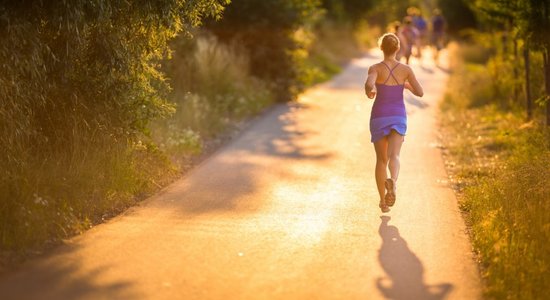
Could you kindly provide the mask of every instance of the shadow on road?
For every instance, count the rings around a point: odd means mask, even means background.
[[[36,261],[31,268],[24,269],[4,277],[2,277],[0,284],[0,299],[132,299],[137,296],[132,292],[133,283],[128,281],[123,280],[107,282],[102,278],[104,271],[109,267],[98,267],[90,271],[83,272],[79,263],[75,261],[69,261],[58,259],[69,252],[76,251],[74,247],[67,245],[58,248],[51,258],[47,260]]]
[[[365,81],[367,77],[367,73],[371,63],[371,61],[364,58],[360,59],[358,63],[351,64],[347,67],[346,71],[341,73],[332,79],[330,82],[326,83],[326,87],[334,89],[362,89],[364,85]],[[368,58],[374,57],[373,55]],[[365,61],[365,63],[362,62]]]
[[[309,109],[306,105],[298,103],[280,104],[250,126],[253,130],[245,130],[240,136],[220,150],[193,172],[192,176],[187,176],[185,187],[170,195],[166,195],[169,201],[176,202],[184,213],[201,214],[212,212],[232,210],[233,213],[257,211],[263,204],[256,199],[247,202],[248,196],[259,190],[259,185],[266,180],[278,181],[282,180],[303,179],[303,175],[294,174],[292,170],[277,167],[282,163],[291,164],[306,161],[317,162],[327,160],[333,156],[330,152],[307,143],[308,140],[317,136],[317,132],[300,128],[296,120],[299,110]]]
[[[409,93],[405,93],[404,98],[405,102],[410,105],[412,105],[421,109],[423,109],[429,107],[429,104],[417,97]]]
[[[245,132],[239,140],[234,143],[240,142],[240,146],[236,148],[240,151],[247,151],[253,154],[259,153],[262,155],[275,156],[285,158],[304,160],[323,160],[332,156],[321,149],[303,145],[304,140],[318,134],[318,132],[303,129],[297,125],[296,114],[301,110],[309,109],[308,105],[301,103],[289,103],[280,105],[273,110],[271,114],[262,119],[254,128],[258,129],[253,132]]]
[[[420,69],[425,72],[429,74],[433,74],[434,72],[434,70],[432,68],[421,65],[420,64]]]
[[[382,239],[382,245],[379,251],[379,261],[382,267],[387,274],[387,278],[378,278],[376,284],[378,288],[385,298],[390,299],[422,299],[435,300],[444,299],[453,287],[451,284],[446,283],[435,285],[425,285],[423,276],[424,269],[422,264],[418,257],[409,249],[406,241],[400,236],[398,228],[388,224],[392,217],[382,215],[379,230],[379,234]]]
[[[438,65],[437,68],[442,71],[448,74],[451,74],[452,72],[453,71],[449,68],[443,67]]]

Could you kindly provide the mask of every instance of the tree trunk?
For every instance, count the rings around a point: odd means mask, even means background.
[[[515,62],[513,65],[514,80],[513,91],[514,99],[514,104],[519,102],[518,101],[519,88],[518,86],[519,72],[519,68],[518,66]],[[514,37],[513,46],[514,61],[517,62],[519,61],[518,56],[518,48],[517,37]]]
[[[546,103],[546,125],[550,127],[550,48],[545,48],[543,52],[544,60],[545,85]]]
[[[531,120],[532,118],[532,103],[530,87],[530,58],[529,51],[527,45],[524,45],[523,54],[524,54],[525,68],[525,85],[527,112],[527,120]]]

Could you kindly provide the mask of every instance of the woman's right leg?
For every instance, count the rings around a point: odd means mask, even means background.
[[[402,144],[405,138],[393,129],[387,137],[388,142],[387,151],[387,156],[389,161],[388,165],[390,172],[391,179],[386,179],[386,188],[388,192],[385,199],[385,204],[392,207],[395,203],[396,197],[396,185],[399,173],[400,168],[400,164],[399,157]]]

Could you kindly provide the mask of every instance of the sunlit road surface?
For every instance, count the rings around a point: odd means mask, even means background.
[[[30,262],[17,271],[0,278],[0,298],[7,299],[475,299],[480,297],[480,281],[463,222],[453,192],[448,186],[437,140],[435,114],[446,85],[447,69],[435,67],[428,57],[421,66],[417,60],[412,63],[427,93],[421,100],[407,94],[406,100],[409,117],[409,130],[402,151],[402,167],[395,206],[389,214],[380,213],[373,172],[375,157],[368,129],[371,101],[365,97],[362,88],[368,66],[381,59],[374,53],[353,61],[342,74],[331,81],[308,91],[295,103],[278,105],[250,125],[242,135],[210,157],[186,176],[140,206],[71,240],[47,257]]]

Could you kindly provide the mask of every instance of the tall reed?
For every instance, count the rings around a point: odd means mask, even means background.
[[[176,113],[169,118],[156,123],[154,127],[153,136],[163,149],[172,155],[192,155],[200,152],[203,141],[218,134],[234,123],[246,117],[256,114],[273,102],[273,96],[270,84],[256,78],[251,75],[248,58],[246,51],[237,45],[220,43],[215,37],[204,32],[199,32],[194,40],[182,38],[175,40],[173,45],[174,57],[166,64],[166,71],[171,80],[172,92],[169,99],[176,106]]]

